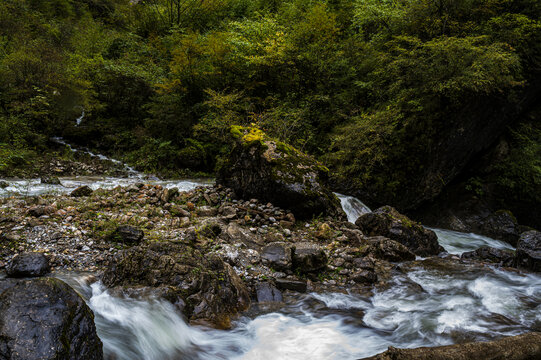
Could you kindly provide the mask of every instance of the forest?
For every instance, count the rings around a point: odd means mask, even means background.
[[[539,100],[541,85],[541,3],[536,0],[326,0],[5,0],[0,3],[0,173],[8,176],[51,151],[50,137],[61,136],[71,142],[118,157],[142,171],[173,177],[201,174],[213,176],[218,158],[228,152],[230,126],[254,124],[269,134],[321,160],[330,170],[336,187],[374,204],[392,204],[406,210],[435,197],[458,178],[463,188],[477,196],[488,194],[507,209],[517,202],[539,207],[541,200],[541,110]]]
[[[0,360],[424,360],[541,360],[541,0],[0,0]]]

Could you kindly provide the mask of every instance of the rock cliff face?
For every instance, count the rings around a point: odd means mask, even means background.
[[[337,198],[327,187],[328,169],[311,157],[286,144],[268,137],[260,130],[254,127],[246,127],[234,126],[231,131],[235,142],[232,150],[228,157],[220,164],[216,183],[232,188],[239,197],[245,199],[256,198],[263,201],[268,201],[283,208],[291,210],[297,218],[305,219],[320,215],[345,216]]]

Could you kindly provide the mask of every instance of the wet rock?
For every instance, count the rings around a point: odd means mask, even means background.
[[[487,236],[505,241],[516,247],[520,234],[520,227],[516,219],[509,211],[500,210],[491,214],[481,222],[478,224],[479,232]]]
[[[367,238],[366,241],[368,243],[368,247],[366,248],[366,252],[370,254],[374,257],[380,259],[395,262],[408,261],[415,260],[415,254],[410,251],[407,247],[396,241],[387,238],[382,236]]]
[[[0,181],[0,189],[4,189],[8,187],[9,187],[9,183],[5,181],[1,180]]]
[[[541,359],[541,333],[534,332],[512,337],[507,337],[499,340],[486,342],[477,342],[435,347],[424,347],[412,349],[399,349],[391,347],[386,351],[378,355],[363,359],[364,360],[433,360],[437,359],[454,360],[477,360],[481,359],[486,360],[528,360]]]
[[[58,177],[43,177],[40,179],[40,183],[42,184],[57,185],[61,185],[61,183]]]
[[[371,213],[365,214],[360,216],[355,223],[365,235],[372,236],[380,235],[396,241],[404,245],[415,254],[422,256],[436,255],[445,250],[438,244],[436,233],[425,228],[420,224],[413,221],[404,215],[400,214],[397,210],[389,206],[384,206]]]
[[[102,276],[104,284],[111,287],[116,286],[134,287],[141,286],[159,287],[168,286],[179,302],[181,299],[186,305],[183,312],[189,320],[203,320],[222,328],[230,327],[230,316],[244,310],[249,306],[250,300],[249,293],[245,285],[230,265],[226,264],[215,254],[203,254],[190,245],[165,242],[158,242],[146,247],[133,247],[123,251],[114,257],[109,267]],[[167,298],[172,303],[175,299]]]
[[[260,254],[256,250],[243,248],[227,244],[225,244],[216,252],[225,260],[231,265],[245,268],[250,267],[261,262],[261,258]]]
[[[507,250],[498,249],[486,246],[483,246],[475,250],[463,253],[461,256],[462,259],[468,259],[479,260],[489,262],[497,263],[502,266],[512,266],[514,261],[514,255],[513,251]]]
[[[83,186],[81,186],[73,190],[70,194],[70,196],[75,197],[83,197],[90,196],[93,192],[93,191],[89,186],[85,185]]]
[[[464,183],[462,187],[452,186],[445,193],[443,197],[432,204],[411,214],[424,223],[433,227],[443,228],[461,232],[474,233],[505,241],[515,246],[520,236],[521,228],[513,214],[507,210],[495,210],[494,205],[473,195],[469,192],[463,193]]]
[[[40,217],[46,215],[50,215],[54,213],[56,209],[54,207],[50,206],[41,205],[37,205],[28,209],[27,214],[34,217]]]
[[[223,216],[227,218],[232,219],[236,217],[236,211],[234,207],[232,206],[225,206],[220,209],[220,214]]]
[[[11,288],[17,285],[18,284],[24,280],[19,279],[7,278],[3,278],[5,279],[0,279],[0,295],[6,290]]]
[[[282,293],[272,284],[268,282],[265,282],[256,284],[256,296],[258,302],[279,302],[283,301]]]
[[[541,272],[541,232],[533,230],[532,231],[528,231],[522,234],[521,235],[517,245],[516,254],[516,265],[519,267],[538,272]]]
[[[202,224],[202,226],[198,229],[198,233],[202,236],[210,238],[214,238],[221,234],[222,230],[222,227],[220,223],[213,219],[208,219],[211,221],[208,221]]]
[[[122,225],[117,227],[115,231],[108,237],[110,241],[120,242],[131,245],[139,244],[144,237],[144,232],[139,229],[129,225]]]
[[[184,209],[179,206],[171,206],[169,209],[170,213],[174,216],[182,217],[186,217],[189,218],[191,213]]]
[[[102,344],[96,333],[93,314],[81,297],[65,283],[57,279],[47,278],[22,281],[6,290],[0,296],[0,359],[51,360],[98,360],[103,359]]]
[[[175,187],[172,188],[164,189],[161,199],[164,203],[168,203],[169,202],[179,193],[179,189]]]
[[[22,253],[15,256],[7,267],[6,272],[9,277],[37,277],[42,276],[46,274],[50,271],[50,267],[48,258],[42,253]]]
[[[295,244],[293,255],[293,261],[294,267],[298,269],[302,272],[312,272],[326,268],[327,262],[327,257],[322,247],[314,243],[306,242],[301,242]]]
[[[216,208],[209,206],[202,206],[197,209],[197,213],[199,216],[206,217],[211,217],[216,216],[218,211]]]
[[[341,216],[345,217],[338,198],[327,188],[328,169],[311,157],[299,151],[288,145],[270,138],[257,128],[249,128],[234,126],[231,131],[235,140],[235,144],[232,150],[218,170],[217,183],[233,189],[236,195],[243,199],[255,198],[291,210],[296,217],[304,219],[319,215]]]
[[[275,281],[277,287],[282,290],[289,290],[297,292],[304,293],[307,291],[307,285],[306,281],[281,278],[276,278]]]
[[[353,280],[358,283],[368,284],[372,284],[376,282],[377,282],[377,276],[374,270],[364,269],[360,270],[358,270],[354,272],[351,276],[352,280]]]
[[[287,270],[291,269],[292,263],[292,247],[290,244],[282,242],[274,242],[267,245],[263,248],[261,252],[261,256],[263,263],[267,265],[276,270]]]

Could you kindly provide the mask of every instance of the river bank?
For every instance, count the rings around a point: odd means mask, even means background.
[[[383,352],[388,346],[411,347],[459,344],[471,341],[484,341],[540,330],[541,276],[511,267],[517,264],[513,245],[483,236],[438,229],[426,229],[388,206],[371,211],[358,199],[340,194],[328,206],[340,205],[346,216],[337,211],[300,220],[292,212],[265,201],[238,198],[235,192],[208,179],[182,180],[161,180],[141,174],[115,160],[102,158],[126,170],[122,176],[82,176],[60,177],[54,181],[5,179],[4,188],[0,190],[0,271],[12,269],[24,253],[43,254],[51,275],[68,283],[82,295],[91,310],[106,359],[262,359],[273,358],[304,359],[308,352],[315,359],[361,358]]]
[[[140,182],[108,189],[97,189],[89,197],[75,197],[65,194],[3,198],[1,207],[2,265],[8,265],[16,253],[35,251],[47,254],[55,275],[79,289],[96,315],[98,333],[104,342],[106,358],[174,359],[181,353],[192,359],[233,358],[265,358],[274,354],[278,345],[267,345],[266,327],[288,339],[288,346],[280,342],[278,357],[302,359],[307,350],[327,337],[328,341],[315,352],[313,358],[351,358],[369,356],[385,350],[390,345],[402,347],[432,346],[492,339],[538,329],[541,280],[539,276],[459,257],[460,253],[485,244],[505,249],[511,246],[488,238],[437,230],[440,243],[451,253],[399,262],[384,260],[385,256],[396,255],[397,249],[378,254],[371,239],[360,232],[352,223],[323,218],[312,221],[297,221],[290,212],[253,200],[237,200],[229,190],[216,186],[195,187],[197,182],[184,182],[186,192]],[[188,245],[207,257],[215,255],[233,269],[246,286],[252,304],[249,310],[231,318],[230,330],[213,330],[194,318],[191,326],[185,325],[179,308],[160,298],[160,292],[134,292],[122,287],[109,290],[98,281],[119,255],[131,248],[146,249],[158,243]],[[313,269],[302,273],[292,257],[284,256],[275,259],[276,251],[307,243]],[[122,307],[138,306],[151,327],[146,331],[122,315]],[[111,235],[123,224],[142,231],[143,237],[136,243],[123,241]],[[349,204],[348,218],[354,218],[369,210],[347,197],[341,197],[342,204]],[[165,331],[177,334],[171,344],[160,338]],[[367,248],[360,262],[359,254],[364,244]],[[127,340],[128,334],[136,334],[133,340]]]

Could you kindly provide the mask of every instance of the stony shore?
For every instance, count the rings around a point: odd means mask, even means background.
[[[0,269],[8,264],[15,254],[26,252],[42,252],[48,256],[53,270],[84,271],[100,272],[108,266],[112,257],[120,251],[135,245],[146,245],[157,242],[186,242],[205,253],[215,253],[235,267],[236,272],[247,281],[271,278],[303,278],[331,285],[340,285],[375,282],[376,276],[367,275],[367,279],[355,280],[355,274],[361,265],[375,275],[378,271],[383,275],[385,266],[376,258],[360,263],[359,246],[364,243],[368,253],[369,241],[354,224],[326,218],[305,222],[296,221],[293,214],[270,204],[263,204],[254,199],[248,201],[236,200],[230,190],[218,186],[198,188],[190,192],[180,193],[174,189],[165,189],[158,185],[146,185],[141,183],[127,187],[118,187],[112,190],[96,190],[89,196],[76,197],[68,195],[45,196],[28,198],[7,198],[0,200],[0,237],[4,240],[0,249]],[[305,252],[320,258],[316,268],[305,271],[294,268],[291,257],[285,255],[284,259],[268,260],[273,248],[286,250],[295,244],[304,246]],[[129,225],[143,231],[144,237],[135,243],[129,243],[112,235],[120,225]]]
[[[293,213],[257,199],[245,200],[237,199],[233,191],[220,185],[202,187],[186,192],[141,183],[110,190],[79,188],[71,194],[21,198],[0,199],[0,271],[11,270],[16,262],[24,262],[22,253],[44,253],[52,272],[90,272],[114,291],[129,297],[158,296],[172,302],[192,324],[201,324],[228,329],[234,316],[256,302],[279,305],[290,292],[345,292],[369,295],[375,290],[390,287],[392,276],[419,266],[451,268],[461,262],[483,267],[483,261],[498,262],[511,255],[494,250],[487,255],[478,251],[462,257],[447,254],[438,246],[433,233],[390,208],[384,207],[362,217],[354,224],[330,217],[321,217],[306,221],[298,221]],[[502,267],[511,265],[511,260],[501,262]],[[429,259],[419,261],[419,255]]]

